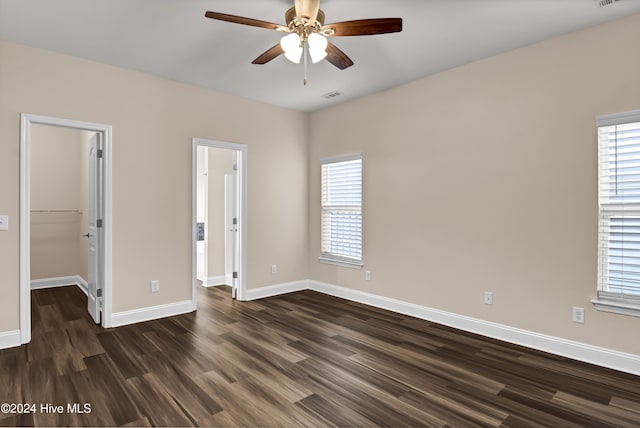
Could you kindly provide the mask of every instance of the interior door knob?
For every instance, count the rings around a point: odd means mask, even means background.
[[[82,235],[83,237],[90,238],[91,234],[89,233]]]

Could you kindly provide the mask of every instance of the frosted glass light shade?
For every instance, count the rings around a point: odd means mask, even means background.
[[[292,62],[299,64],[301,60],[303,48],[298,48],[297,50],[293,51],[285,52],[285,57]]]
[[[324,59],[327,55],[326,49],[328,43],[326,37],[317,33],[313,33],[308,36],[309,53],[314,64]]]
[[[300,37],[295,33],[291,33],[281,39],[280,44],[285,53],[285,57],[289,60],[295,63],[300,63],[301,58],[303,49],[302,49],[300,41]]]
[[[327,56],[327,52],[324,50],[321,51],[315,50],[310,49],[309,52],[311,59],[314,64],[322,60]]]

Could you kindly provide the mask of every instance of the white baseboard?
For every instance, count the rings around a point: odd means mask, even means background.
[[[185,301],[162,305],[114,313],[112,314],[111,327],[116,327],[163,318],[187,313],[194,312],[193,303],[190,299],[189,301]]]
[[[0,333],[0,349],[4,349],[14,347],[20,346],[22,343],[21,338],[21,334],[20,330],[15,330],[13,331],[9,331]]]
[[[218,286],[225,285],[230,285],[231,283],[230,282],[226,282],[226,278],[225,275],[219,275],[221,276],[209,277],[202,281],[202,285],[206,287]]]
[[[309,289],[334,296],[403,314],[430,321],[489,337],[562,356],[589,363],[633,374],[640,375],[640,356],[591,345],[562,338],[555,337],[495,323],[409,303],[364,292],[320,282],[309,279]]]
[[[40,289],[59,287],[64,286],[75,285],[79,287],[84,293],[86,296],[88,293],[88,286],[86,281],[79,275],[70,276],[49,278],[30,280],[30,286],[31,290]]]
[[[229,274],[225,274],[225,283],[228,284],[232,284],[232,279],[233,281],[232,275],[230,272]]]
[[[426,307],[369,293],[338,286],[313,280],[302,280],[293,282],[247,290],[247,300],[254,300],[307,289],[403,314],[511,343],[542,351],[640,376],[640,356],[538,333],[509,326]]]
[[[278,295],[298,291],[309,289],[309,280],[300,280],[302,281],[297,281],[251,289],[246,290],[246,296],[245,300],[249,301]]]

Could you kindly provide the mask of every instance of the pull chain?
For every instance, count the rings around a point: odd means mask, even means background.
[[[308,63],[307,59],[308,55],[308,43],[304,41],[303,46],[303,54],[304,74],[304,85],[306,86],[308,80],[307,76],[308,72]]]

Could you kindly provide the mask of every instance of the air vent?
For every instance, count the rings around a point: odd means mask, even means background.
[[[338,91],[334,91],[323,95],[323,98],[327,99],[331,99],[342,95],[342,93]]]
[[[598,6],[603,7],[608,6],[616,2],[620,1],[622,0],[595,0],[598,5]]]

